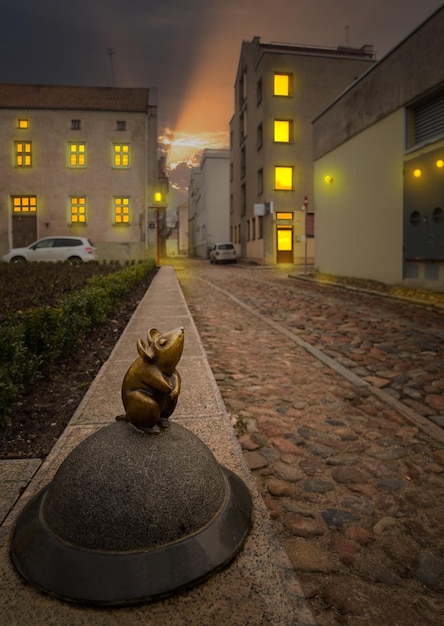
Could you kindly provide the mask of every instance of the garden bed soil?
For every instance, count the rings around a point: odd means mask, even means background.
[[[152,270],[126,297],[119,310],[110,316],[106,321],[91,332],[82,345],[55,362],[41,380],[24,390],[17,398],[13,404],[10,424],[0,428],[0,459],[45,458],[60,436],[70,420],[83,397],[99,371],[102,365],[108,358],[113,348],[155,275],[156,270]]]

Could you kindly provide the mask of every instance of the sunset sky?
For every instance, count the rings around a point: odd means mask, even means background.
[[[176,204],[187,198],[184,191],[189,179],[190,166],[198,163],[203,147],[222,148],[228,146],[229,122],[233,114],[234,84],[242,41],[259,36],[262,42],[279,42],[328,46],[348,45],[356,47],[372,43],[379,60],[443,4],[440,0],[111,0],[78,0],[71,2],[55,0],[0,0],[0,82],[110,86],[125,87],[157,87],[160,143],[166,155],[172,183],[182,190],[171,198]]]

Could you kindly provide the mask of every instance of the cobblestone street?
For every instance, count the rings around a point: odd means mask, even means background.
[[[444,609],[444,310],[287,277],[288,272],[262,268],[214,266],[204,262],[187,260],[176,262],[177,275],[247,462],[289,556],[318,625],[379,626],[439,626]]]

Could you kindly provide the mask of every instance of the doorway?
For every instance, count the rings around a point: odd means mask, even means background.
[[[277,253],[276,262],[279,264],[289,263],[293,263],[293,226],[277,226]]]
[[[37,222],[36,215],[29,215],[25,216],[19,215],[12,215],[12,248],[25,247],[35,242],[37,238]]]

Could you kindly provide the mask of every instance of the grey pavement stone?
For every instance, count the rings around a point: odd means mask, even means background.
[[[0,460],[0,524],[2,523],[24,490],[39,468],[42,462],[40,459],[13,459],[9,460]]]

